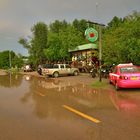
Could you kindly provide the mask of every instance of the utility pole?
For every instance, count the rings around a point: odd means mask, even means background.
[[[11,51],[9,49],[9,79],[10,81],[9,82],[11,88]]]
[[[9,67],[11,71],[11,53],[9,49]]]
[[[99,26],[99,80],[101,83],[102,79],[101,73],[102,63],[102,33],[101,26]]]
[[[102,62],[101,64],[102,60],[102,27],[106,25],[94,22],[88,21],[87,21],[89,23],[94,24],[99,26],[99,81],[101,82],[102,81],[101,72]]]

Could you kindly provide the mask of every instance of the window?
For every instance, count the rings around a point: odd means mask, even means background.
[[[58,65],[54,65],[53,68],[58,68]]]
[[[120,72],[123,73],[136,73],[140,72],[140,68],[134,66],[132,67],[124,67],[120,68]]]
[[[71,66],[70,65],[66,65],[66,68],[71,68]]]
[[[53,64],[45,64],[41,67],[46,68],[53,68]]]
[[[61,67],[63,70],[64,66],[65,65],[60,65],[60,69]]]

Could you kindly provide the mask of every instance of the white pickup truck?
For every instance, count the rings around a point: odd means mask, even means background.
[[[61,75],[72,75],[77,76],[79,73],[79,69],[77,68],[73,68],[68,64],[54,64],[53,66],[52,64],[50,68],[50,66],[48,67],[42,67],[41,69],[42,75],[51,76],[55,78],[59,77]]]

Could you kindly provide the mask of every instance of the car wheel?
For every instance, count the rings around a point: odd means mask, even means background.
[[[78,71],[74,71],[73,75],[76,76],[78,75]]]
[[[115,85],[115,89],[118,91],[120,88],[117,83],[116,81]]]
[[[59,77],[59,73],[58,72],[54,72],[53,75],[54,78],[58,78]]]

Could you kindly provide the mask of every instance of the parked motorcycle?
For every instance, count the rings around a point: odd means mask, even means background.
[[[93,67],[90,71],[90,76],[91,74],[92,78],[95,78],[96,76],[96,69],[94,68]]]
[[[106,66],[107,67],[102,67],[101,70],[101,77],[104,78],[108,78],[109,74],[110,68]]]
[[[42,71],[41,67],[38,67],[37,71],[39,75],[42,75]]]

